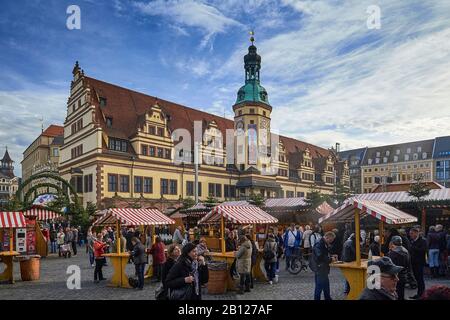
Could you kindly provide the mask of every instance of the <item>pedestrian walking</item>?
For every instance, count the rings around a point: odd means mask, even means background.
[[[269,284],[273,284],[273,281],[275,277],[276,266],[277,260],[277,248],[278,246],[275,240],[275,238],[273,234],[269,234],[267,240],[264,245],[263,253],[264,265]]]
[[[414,299],[419,299],[422,295],[425,290],[425,285],[423,273],[426,262],[427,243],[425,239],[420,235],[420,230],[417,226],[410,229],[411,246],[410,253],[411,264],[413,271],[414,276],[417,282],[417,294],[409,298]]]
[[[253,269],[256,264],[256,262],[258,254],[258,247],[256,243],[253,239],[251,234],[246,234],[247,239],[250,241],[252,248],[251,260],[250,277],[250,289],[253,289],[254,287],[254,280]]]
[[[145,251],[145,247],[137,237],[132,237],[131,241],[133,248],[130,254],[133,260],[135,266],[135,270],[138,281],[137,289],[142,290],[144,286],[144,273],[146,261]]]
[[[64,245],[65,241],[65,233],[64,233],[62,228],[59,228],[59,230],[57,234],[57,238],[58,252],[59,257],[63,256],[62,255],[61,250],[61,246]]]
[[[95,237],[93,235],[91,227],[90,227],[87,233],[87,244],[86,242],[87,251],[89,259],[90,266],[93,267],[95,266],[94,246]]]
[[[161,281],[161,277],[162,267],[165,262],[166,262],[165,251],[165,246],[160,237],[158,235],[155,240],[155,242],[152,246],[149,252],[151,255],[152,253],[153,261],[153,276],[155,281]]]
[[[375,266],[379,268],[380,272],[380,285],[378,289],[376,286],[373,288],[366,287],[360,295],[359,300],[381,300],[379,301],[388,300],[397,300],[397,295],[396,291],[399,278],[398,277],[398,273],[402,271],[403,268],[394,264],[390,258],[386,256],[376,260],[372,260],[368,262],[368,266]]]
[[[181,253],[180,247],[176,244],[171,244],[168,248],[167,254],[168,256],[166,261],[163,265],[161,269],[161,286],[158,290],[159,290],[156,295],[157,300],[167,300],[169,299],[168,295],[168,291],[167,282],[166,283],[167,276],[170,271],[175,264],[178,258],[180,257]]]
[[[398,274],[398,281],[396,286],[397,298],[399,300],[404,300],[405,286],[407,282],[407,276],[409,271],[410,263],[410,256],[407,250],[402,245],[402,238],[399,236],[393,236],[389,245],[390,249],[388,256],[394,264],[403,268]]]
[[[197,247],[191,243],[187,243],[182,249],[182,254],[177,260],[174,266],[170,270],[166,278],[166,283],[169,294],[169,300],[201,300],[201,286],[207,282],[208,276],[208,270],[205,264],[198,263]]]
[[[78,237],[78,230],[74,227],[73,226],[71,230],[72,234],[72,239],[71,244],[74,257],[75,256],[77,255],[77,251]]]
[[[286,264],[286,270],[288,270],[290,266],[290,261],[292,260],[294,256],[298,255],[301,243],[302,238],[301,232],[294,226],[296,225],[292,223],[288,229],[286,231],[284,235],[284,244]]]
[[[353,232],[348,239],[344,242],[343,247],[342,257],[342,261],[347,262],[351,262],[356,261],[356,246],[355,235]],[[345,285],[344,294],[347,295],[349,294],[351,288],[349,283],[346,279],[345,281]]]
[[[336,236],[333,232],[329,231],[317,242],[315,244],[313,248],[313,253],[310,260],[310,267],[315,273],[315,283],[314,300],[321,300],[321,295],[323,291],[325,300],[332,300],[330,294],[329,271],[330,273],[330,263],[337,260],[337,256],[331,256],[329,251],[331,244],[334,240]]]
[[[104,242],[101,240],[103,236],[102,233],[98,233],[96,239],[95,237],[93,245],[95,261],[94,280],[95,283],[99,283],[99,281],[107,280],[103,276],[102,269],[106,261],[106,258],[102,256],[104,254],[104,250],[108,245]]]
[[[236,253],[236,269],[239,274],[240,278],[240,282],[239,287],[238,294],[242,294],[245,292],[250,292],[250,279],[251,263],[252,247],[251,243],[246,236],[241,236],[239,239],[239,243],[240,245],[238,250]]]
[[[277,254],[276,269],[276,273],[280,272],[279,271],[279,267],[280,259],[281,259],[284,252],[283,248],[284,242],[283,237],[283,233],[281,229],[279,229],[275,238],[277,245]]]
[[[436,233],[438,234],[439,242],[439,266],[437,272],[437,276],[445,276],[447,272],[448,262],[448,258],[447,243],[446,238],[447,234],[443,228],[443,225],[439,224],[438,223],[435,227]]]
[[[440,253],[441,241],[439,233],[436,232],[435,227],[436,226],[430,226],[429,231],[427,236],[428,254],[428,262],[432,277],[434,278],[438,277],[439,269],[439,257]]]
[[[52,228],[50,232],[50,243],[51,253],[53,254],[57,252],[57,232],[55,228]]]

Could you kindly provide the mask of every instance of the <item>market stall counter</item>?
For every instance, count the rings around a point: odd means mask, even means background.
[[[242,204],[236,205],[224,203],[215,207],[204,217],[199,222],[199,224],[220,224],[220,252],[210,252],[210,256],[214,260],[227,262],[228,267],[227,271],[227,290],[236,290],[235,282],[230,272],[231,267],[235,259],[236,252],[226,252],[225,241],[225,221],[235,224],[244,224],[248,225],[265,224],[271,224],[276,223],[279,221],[258,207],[248,204]],[[266,280],[265,273],[261,268],[262,256],[262,250],[259,250],[256,263],[253,270],[253,274],[257,279],[262,281]],[[256,234],[253,233],[254,240],[256,240]]]
[[[353,220],[355,224],[355,235],[360,235],[360,218],[373,217],[380,221],[380,231],[384,230],[384,224],[395,225],[417,222],[417,218],[401,211],[389,205],[382,201],[367,200],[363,200],[356,198],[350,198],[345,201],[343,205],[336,209],[319,220],[319,223],[328,222],[349,222]],[[361,259],[360,241],[360,237],[355,236],[356,256],[356,261],[347,263],[339,262],[332,263],[331,266],[339,268],[350,285],[350,291],[346,300],[357,300],[366,285],[367,269],[368,259]],[[380,257],[372,257],[372,259],[376,259]]]
[[[135,209],[127,208],[123,209],[116,208],[108,209],[102,215],[93,225],[96,226],[115,226],[119,232],[121,225],[130,226],[152,226],[153,228],[158,225],[164,225],[173,224],[176,222],[169,218],[157,209],[153,208],[143,209]],[[113,267],[113,275],[109,286],[131,288],[129,284],[128,277],[126,273],[126,268],[129,258],[129,253],[120,253],[120,237],[118,237],[116,245],[117,245],[117,253],[111,253],[102,255],[109,258]],[[154,242],[155,235],[151,241]]]

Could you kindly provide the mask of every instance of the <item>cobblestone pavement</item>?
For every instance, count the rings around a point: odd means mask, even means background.
[[[16,283],[12,285],[8,284],[0,284],[0,300],[15,299],[36,299],[55,300],[70,299],[107,300],[111,299],[132,300],[155,300],[154,292],[158,285],[147,280],[143,291],[128,289],[107,287],[107,280],[95,285],[93,281],[93,270],[83,247],[76,256],[68,259],[60,258],[54,255],[48,257],[41,260],[40,281],[25,282],[20,280],[19,263],[14,263],[14,270]],[[203,300],[239,300],[243,299],[262,300],[309,300],[313,298],[314,284],[314,275],[311,271],[303,272],[297,275],[291,275],[282,269],[279,275],[279,283],[271,285],[264,283],[257,282],[252,292],[241,295],[237,295],[233,292],[222,295],[208,295],[206,291],[203,295]],[[332,297],[337,300],[344,299],[343,291],[344,279],[339,270],[333,268],[330,275],[331,293]],[[68,290],[66,283],[69,276],[66,272],[69,265],[78,265],[81,270],[81,290]],[[443,283],[450,286],[450,279],[431,280],[427,281],[427,287],[437,283]],[[105,277],[109,279],[112,273],[112,267],[109,265],[103,268]],[[130,264],[127,268],[127,274],[134,274],[134,266]],[[412,296],[414,292],[407,289],[406,296]],[[282,263],[281,269],[285,267]]]

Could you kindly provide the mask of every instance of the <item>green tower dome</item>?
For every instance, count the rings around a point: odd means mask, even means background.
[[[257,48],[252,44],[248,49],[248,54],[244,56],[245,81],[245,85],[238,90],[236,103],[234,104],[239,104],[245,102],[257,102],[266,104],[270,106],[268,99],[268,95],[266,90],[260,83],[261,56],[257,54]],[[253,41],[253,37],[251,40]]]

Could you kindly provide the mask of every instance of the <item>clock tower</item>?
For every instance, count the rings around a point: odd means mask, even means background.
[[[269,104],[267,91],[260,83],[261,56],[257,54],[257,49],[254,45],[254,41],[253,32],[251,32],[251,44],[248,49],[248,54],[244,55],[245,84],[238,90],[236,103],[232,106],[235,115],[234,119],[236,134],[236,153],[236,165],[241,171],[246,170],[252,167],[263,172],[270,162],[270,155],[271,151],[270,144],[270,125],[272,106]]]

